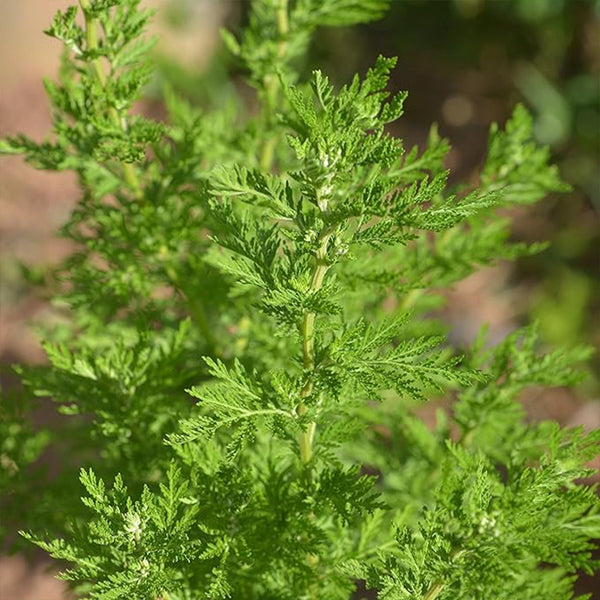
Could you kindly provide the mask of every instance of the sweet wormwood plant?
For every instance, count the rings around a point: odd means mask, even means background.
[[[600,535],[599,502],[586,465],[598,452],[600,433],[525,421],[518,394],[532,386],[569,386],[580,380],[576,365],[590,354],[584,347],[541,354],[534,325],[490,348],[484,334],[460,356],[445,342],[444,329],[430,314],[442,302],[440,291],[484,265],[541,250],[542,246],[510,243],[505,207],[534,203],[550,192],[566,190],[545,149],[534,145],[530,116],[518,106],[503,131],[494,125],[478,184],[449,188],[443,162],[449,145],[432,129],[425,151],[407,150],[385,128],[400,117],[406,94],[385,91],[395,59],[379,58],[367,73],[337,90],[319,70],[300,82],[299,65],[317,26],[347,26],[381,17],[385,0],[254,0],[247,28],[238,35],[224,32],[225,46],[245,70],[258,98],[258,110],[248,111],[236,95],[216,110],[204,113],[165,87],[166,120],[158,122],[130,111],[152,76],[151,43],[142,35],[151,15],[134,0],[84,0],[58,15],[46,33],[62,42],[65,50],[57,82],[45,82],[54,117],[53,137],[39,144],[22,135],[2,141],[2,152],[21,154],[37,168],[76,173],[83,196],[61,233],[78,248],[48,279],[57,304],[69,318],[44,329],[49,366],[19,368],[28,396],[50,396],[67,417],[55,431],[31,433],[23,398],[11,397],[3,402],[2,476],[5,522],[22,522],[23,536],[68,565],[60,577],[72,583],[78,597],[94,599],[211,600],[384,598],[388,600],[564,600],[573,598],[577,572],[594,572],[594,539]],[[32,465],[48,442],[61,468],[57,476],[43,478]],[[426,424],[417,410],[427,399],[444,397],[435,424]]]

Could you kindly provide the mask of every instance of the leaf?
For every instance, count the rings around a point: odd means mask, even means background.
[[[243,437],[251,435],[257,422],[271,422],[275,420],[295,421],[296,416],[293,412],[279,407],[274,396],[257,381],[248,374],[240,362],[236,358],[232,368],[227,368],[223,362],[206,357],[205,361],[216,381],[187,390],[189,394],[199,400],[198,406],[202,409],[200,413],[179,423],[181,432],[167,436],[171,444],[181,444],[199,439],[208,440],[221,428],[243,427]]]
[[[269,209],[273,215],[285,218],[291,218],[296,214],[291,199],[291,191],[288,184],[276,177],[268,175],[257,170],[249,170],[243,167],[235,165],[231,167],[222,166],[215,170],[211,177],[211,190],[213,194],[226,198],[239,198],[246,202],[253,202],[258,206],[262,206]]]
[[[416,400],[423,400],[425,390],[443,391],[443,382],[450,382],[468,386],[475,381],[486,379],[480,372],[459,368],[461,358],[451,356],[439,347],[444,338],[434,336],[401,340],[402,330],[407,321],[406,315],[395,319],[387,320],[375,327],[366,325],[361,321],[347,328],[346,332],[336,342],[331,351],[331,357],[338,369],[353,380],[368,393],[377,397],[382,390],[391,389]]]

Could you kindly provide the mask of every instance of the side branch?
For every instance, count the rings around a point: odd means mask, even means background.
[[[88,50],[97,50],[99,46],[98,39],[98,25],[97,21],[90,12],[89,0],[79,0],[80,5],[84,14],[86,41]],[[142,196],[142,191],[140,183],[134,168],[130,163],[122,162],[123,179],[133,191],[136,198],[141,200]],[[102,87],[106,87],[107,79],[101,60],[96,58],[91,61],[96,78]],[[116,127],[126,130],[126,124],[123,118],[115,108],[112,106],[108,108],[108,113],[111,120]]]

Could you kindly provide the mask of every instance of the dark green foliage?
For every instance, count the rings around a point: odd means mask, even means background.
[[[2,493],[0,500],[0,511],[14,513],[19,518],[20,514],[19,507],[27,504],[30,488],[31,478],[41,477],[40,469],[35,466],[36,461],[51,440],[51,434],[47,431],[35,431],[28,411],[31,411],[31,404],[24,394],[12,390],[8,391],[0,390],[0,489]],[[0,532],[3,537],[15,535],[4,516],[0,522]]]
[[[406,150],[385,128],[401,116],[406,93],[391,95],[386,89],[395,60],[381,57],[365,75],[336,90],[321,71],[300,82],[295,67],[317,26],[351,25],[381,17],[386,2],[255,0],[247,29],[237,38],[225,32],[225,44],[243,64],[260,100],[257,113],[235,115],[230,106],[206,113],[165,89],[166,120],[162,124],[129,112],[152,75],[151,43],[141,35],[150,15],[135,0],[85,1],[57,16],[48,33],[66,46],[59,82],[46,84],[54,113],[54,138],[40,145],[22,136],[2,141],[4,152],[21,153],[36,167],[77,172],[83,197],[62,232],[79,247],[54,274],[60,303],[68,309],[66,324],[46,329],[48,366],[18,368],[31,395],[51,397],[68,419],[54,444],[64,463],[58,478],[44,483],[40,504],[25,517],[24,536],[70,565],[62,575],[83,599],[143,598],[148,600],[351,598],[358,578],[391,599],[544,598],[571,599],[576,572],[594,570],[591,552],[600,527],[595,489],[580,482],[592,472],[584,465],[598,453],[599,434],[561,429],[553,423],[527,424],[517,399],[527,387],[577,384],[577,364],[589,356],[586,347],[543,354],[533,326],[513,334],[495,348],[486,347],[485,336],[460,354],[450,347],[429,311],[443,300],[433,291],[452,284],[482,265],[538,251],[543,247],[509,244],[510,222],[496,211],[565,189],[544,148],[534,145],[529,115],[519,106],[503,131],[494,125],[480,185],[449,190],[443,160],[450,146],[432,129],[426,150]],[[8,511],[27,496],[27,479],[12,474],[35,460],[46,436],[29,436],[12,404],[4,404],[2,460]],[[432,428],[419,417],[418,407],[435,396],[449,398]],[[78,470],[86,494],[79,503],[73,486]]]

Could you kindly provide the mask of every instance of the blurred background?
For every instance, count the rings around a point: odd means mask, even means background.
[[[410,91],[404,116],[393,131],[405,140],[405,146],[424,143],[431,123],[438,122],[441,134],[451,139],[453,149],[447,161],[455,179],[474,179],[484,157],[489,123],[505,121],[516,102],[523,102],[534,116],[537,140],[549,145],[565,179],[574,187],[572,193],[550,197],[535,207],[515,210],[513,238],[525,241],[550,240],[550,248],[540,255],[481,270],[450,290],[444,316],[456,344],[470,342],[482,323],[489,322],[493,339],[498,339],[523,324],[537,319],[545,345],[587,343],[600,348],[600,0],[395,0],[385,20],[368,26],[318,31],[302,70],[323,69],[336,83],[345,83],[356,71],[364,72],[379,54],[399,57],[392,87]],[[32,325],[53,315],[48,301],[26,283],[20,263],[41,268],[54,264],[71,251],[68,244],[54,236],[79,197],[73,176],[32,170],[18,156],[0,159],[0,373],[4,385],[15,385],[8,366],[15,362],[39,362],[45,360]],[[153,29],[159,34],[157,79],[150,88],[144,110],[160,115],[160,83],[166,80],[199,105],[211,108],[235,87],[251,100],[253,95],[220,44],[219,27],[238,28],[247,20],[250,2],[226,0],[146,0],[158,10]],[[48,133],[51,120],[41,78],[54,76],[60,52],[59,43],[43,35],[55,11],[73,3],[65,0],[2,0],[0,7],[0,135],[23,132],[38,140]],[[531,419],[554,418],[563,424],[600,427],[600,358],[598,354],[588,363],[588,381],[577,390],[557,389],[531,392],[523,400]],[[48,574],[42,558],[29,565],[20,555],[0,558],[0,600],[53,600],[65,597],[63,586]],[[593,582],[584,580],[580,591],[594,592]]]

